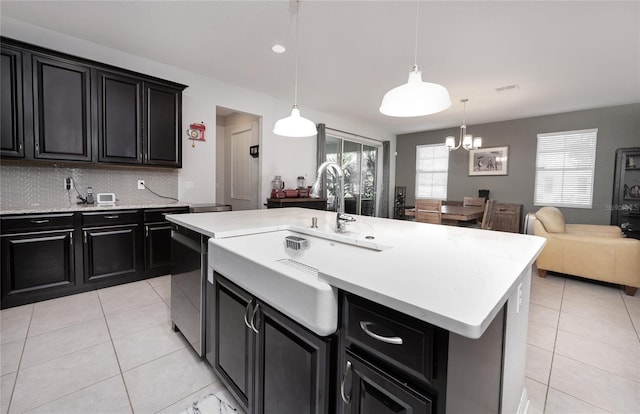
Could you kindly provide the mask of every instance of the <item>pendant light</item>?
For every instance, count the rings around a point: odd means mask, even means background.
[[[298,28],[299,0],[296,3],[296,27],[295,38],[296,42],[295,49],[295,67],[294,90],[294,104],[292,108],[291,115],[285,118],[280,119],[275,123],[273,131],[274,134],[287,137],[309,137],[317,135],[317,129],[314,122],[301,116],[299,108],[297,104],[298,86]]]
[[[460,100],[463,104],[463,121],[461,126],[459,135],[460,135],[458,144],[456,145],[455,141],[455,137],[451,136],[446,137],[445,141],[445,145],[450,152],[456,150],[462,146],[466,150],[477,149],[482,146],[482,137],[473,137],[473,135],[465,133],[467,128],[465,120],[466,116],[466,102],[468,102],[467,98]]]
[[[451,101],[447,89],[441,85],[422,81],[422,72],[417,64],[418,52],[418,30],[419,0],[416,0],[416,23],[414,57],[414,64],[409,74],[407,83],[390,90],[384,96],[381,105],[379,109],[382,114],[397,117],[412,117],[428,115],[443,111],[451,106]]]

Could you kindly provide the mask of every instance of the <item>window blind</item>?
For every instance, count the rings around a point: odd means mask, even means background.
[[[559,132],[542,134],[537,135],[536,171],[535,178],[534,205],[579,208],[591,208],[592,206],[597,134],[597,129]]]
[[[449,167],[449,151],[444,144],[435,144],[431,145],[421,145],[416,147],[416,176],[415,197],[419,198],[446,199],[447,195],[448,165]]]

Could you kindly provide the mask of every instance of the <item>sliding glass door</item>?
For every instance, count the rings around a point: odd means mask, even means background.
[[[345,213],[375,216],[377,203],[377,176],[379,147],[349,140],[343,137],[327,133],[326,140],[326,160],[334,162],[342,166],[345,177],[345,186],[344,190],[345,200]],[[336,210],[335,196],[338,188],[338,181],[329,171],[325,178],[327,196],[329,209]]]

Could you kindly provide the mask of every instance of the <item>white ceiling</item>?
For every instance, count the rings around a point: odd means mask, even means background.
[[[388,118],[377,111],[385,91],[406,82],[413,61],[416,7],[415,1],[309,1],[300,2],[299,103],[304,116],[306,107],[355,119],[397,134],[459,125],[462,117],[461,98],[467,98],[467,124],[474,124],[629,103],[640,102],[640,1],[509,2],[485,1],[421,1],[419,9],[419,41],[418,64],[422,67],[424,80],[443,84],[449,91],[454,105],[442,113],[416,118]],[[293,102],[295,2],[285,1],[10,1],[2,0],[0,11],[2,15],[187,70]],[[288,46],[286,54],[276,55],[270,49],[275,42]],[[498,93],[495,88],[518,84],[520,88]]]

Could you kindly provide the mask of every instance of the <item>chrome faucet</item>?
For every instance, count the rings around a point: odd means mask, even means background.
[[[337,205],[337,210],[335,230],[337,232],[342,233],[346,231],[346,226],[348,222],[356,222],[355,218],[349,215],[345,214],[344,207],[344,173],[341,167],[336,162],[326,161],[318,167],[316,179],[311,189],[310,196],[314,198],[320,198],[320,189],[323,173],[329,168],[333,169],[334,174],[338,179],[338,191],[335,193],[338,200]]]

